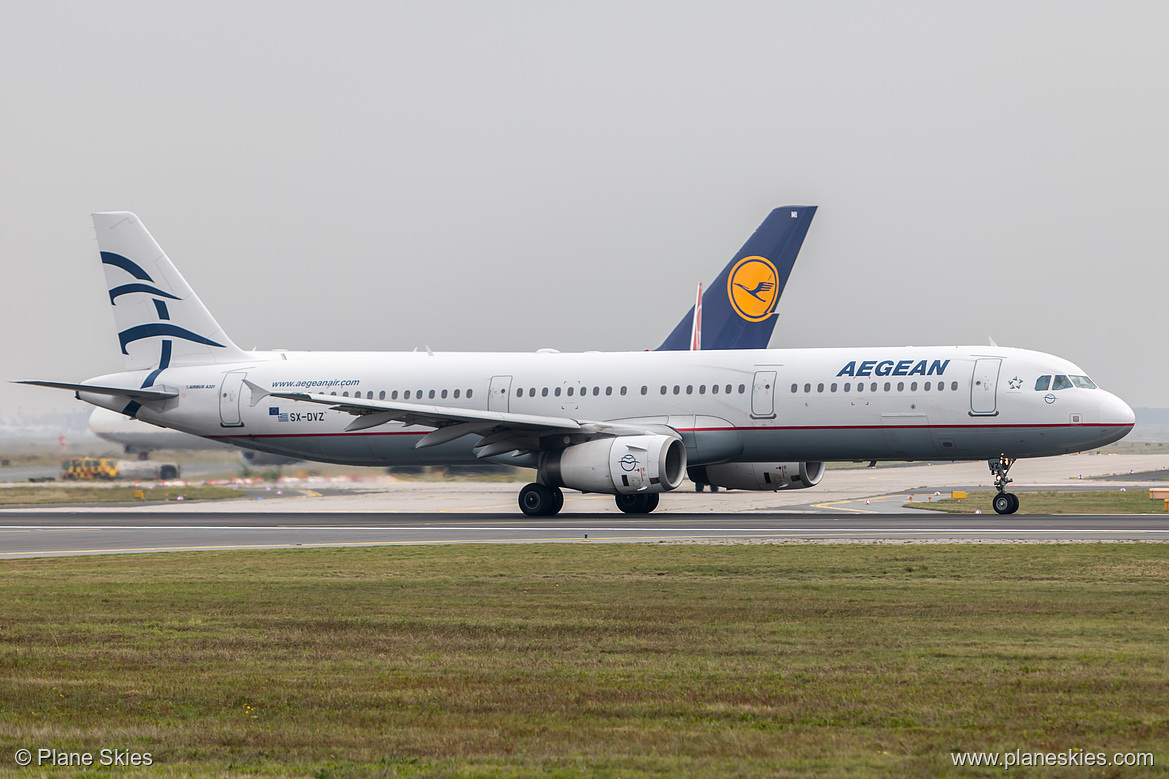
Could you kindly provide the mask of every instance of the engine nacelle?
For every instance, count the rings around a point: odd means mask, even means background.
[[[643,492],[658,493],[676,489],[681,483],[686,472],[686,450],[681,440],[665,435],[641,435],[606,438],[573,445],[559,451],[547,453],[542,457],[540,469],[549,485],[567,487],[585,492],[612,494],[625,494]]]
[[[732,489],[764,491],[776,491],[786,489],[802,489],[817,486],[824,474],[826,465],[822,462],[790,462],[786,463],[729,463],[690,467],[688,473],[692,481]]]

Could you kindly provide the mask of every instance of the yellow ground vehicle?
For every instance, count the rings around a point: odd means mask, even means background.
[[[111,458],[80,458],[63,461],[61,478],[67,480],[161,479],[176,479],[180,474],[179,466],[174,463],[162,463],[151,461],[121,461]]]
[[[118,461],[111,458],[84,458],[64,461],[62,465],[62,478],[69,480],[111,480],[117,478],[118,472]]]

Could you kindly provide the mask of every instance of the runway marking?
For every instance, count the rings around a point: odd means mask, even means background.
[[[79,550],[41,550],[21,552],[0,552],[0,559],[14,559],[28,557],[94,554],[165,552],[174,551],[235,551],[269,549],[323,548],[349,548],[383,546],[531,543],[583,543],[606,541],[659,541],[719,538],[870,538],[887,536],[890,532],[925,533],[949,533],[954,531],[913,530],[909,531],[833,531],[812,531],[817,535],[809,536],[802,532],[789,531],[770,533],[748,532],[730,535],[714,536],[702,534],[684,535],[609,536],[590,538],[552,538],[456,539],[423,541],[313,542],[292,544],[200,545],[189,546],[125,547]],[[963,532],[997,533],[1016,532],[1044,533],[1049,532],[1105,533],[1117,532],[1108,530],[1060,531],[964,531]],[[1128,530],[1122,532],[1142,534],[1154,533],[1169,534],[1169,530]]]
[[[1039,528],[970,528],[954,527],[932,528],[852,528],[835,526],[830,528],[798,527],[723,527],[677,528],[698,535],[733,533],[871,533],[963,533],[986,534],[1017,533],[1033,534],[1044,533],[1110,533],[1121,532],[1169,534],[1169,529],[1127,528],[1089,528],[1081,529],[1065,527]],[[261,526],[179,525],[148,526],[142,525],[99,525],[62,527],[37,525],[21,526],[7,526],[4,532],[24,532],[28,531],[63,532],[105,530],[138,531],[148,530],[275,531],[299,530],[304,531],[328,530],[369,531],[451,531],[480,529],[476,526],[459,524],[450,526],[422,525],[360,526],[350,525],[265,525]],[[659,532],[672,529],[660,527],[550,526],[525,525],[493,527],[493,531],[596,532],[611,532],[632,531]]]
[[[868,513],[875,514],[883,512],[871,509],[857,509],[839,505],[841,504],[858,502],[863,501],[868,501],[874,499],[872,496],[867,498],[862,498],[843,500],[816,504],[812,504],[813,508],[819,508],[830,509],[838,506],[840,510],[851,511],[859,513]]]

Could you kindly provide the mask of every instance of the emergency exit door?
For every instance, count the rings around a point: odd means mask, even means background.
[[[751,417],[756,418],[775,418],[774,403],[774,390],[777,375],[777,371],[757,371],[754,375],[751,397]]]

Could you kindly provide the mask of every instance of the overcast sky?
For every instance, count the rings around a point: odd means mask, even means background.
[[[782,301],[773,347],[997,343],[1058,353],[1135,406],[1169,407],[1169,356],[1164,348],[1169,292],[1169,45],[1169,7],[1162,3],[510,3],[9,3],[0,35],[0,166],[3,360],[0,378],[78,380],[122,368],[89,214],[102,209],[135,211],[234,340],[244,348],[407,350],[643,349],[657,346],[692,303],[696,282],[709,283],[773,206],[820,205]],[[2,385],[3,409],[67,409],[77,405],[66,392]]]

